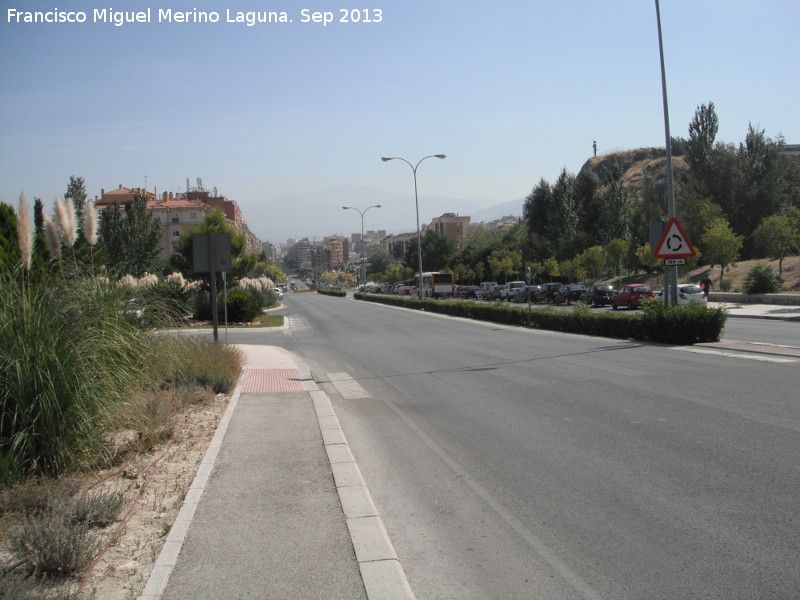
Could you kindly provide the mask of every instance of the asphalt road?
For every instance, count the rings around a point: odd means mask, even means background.
[[[278,344],[299,354],[309,365],[318,384],[328,392],[417,598],[606,598],[611,599],[748,598],[797,598],[800,587],[800,418],[798,361],[778,362],[779,358],[699,353],[686,349],[535,331],[460,320],[313,294],[286,294],[287,331],[230,332],[229,342]],[[336,381],[350,376],[366,394],[351,394]]]

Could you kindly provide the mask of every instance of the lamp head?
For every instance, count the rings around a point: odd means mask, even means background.
[[[381,157],[381,160],[385,162],[392,160],[392,158],[390,157]]]
[[[441,159],[445,159],[446,157],[446,155],[444,154],[436,154],[438,155],[433,155],[437,158]]]

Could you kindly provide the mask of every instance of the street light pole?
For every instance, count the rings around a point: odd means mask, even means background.
[[[415,196],[416,214],[417,237],[418,245],[418,267],[419,271],[418,278],[418,294],[421,301],[423,298],[423,285],[422,287],[423,275],[421,237],[419,218],[419,208],[417,182],[416,172],[422,161],[433,157],[441,159],[445,159],[447,155],[441,154],[436,154],[423,157],[414,165],[404,158],[398,157],[381,157],[381,160],[385,162],[392,160],[401,160],[410,166],[413,172]]]
[[[355,207],[349,206],[343,206],[342,209],[345,210],[349,209],[356,210],[361,216],[361,237],[360,241],[361,245],[362,279],[362,284],[366,284],[366,265],[365,260],[364,237],[364,215],[370,208],[381,208],[380,204],[366,207],[363,211]]]
[[[662,96],[666,145],[666,159],[668,203],[668,215],[670,219],[676,217],[671,144],[671,137],[670,130],[664,55],[659,0],[655,0],[660,60],[662,87]],[[665,267],[665,280],[667,291],[664,299],[665,305],[677,305],[677,284],[678,278],[677,274],[678,266]]]

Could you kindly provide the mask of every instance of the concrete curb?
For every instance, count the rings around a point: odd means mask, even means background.
[[[311,395],[342,508],[353,545],[364,585],[369,600],[414,600],[415,598],[398,558],[358,467],[331,403],[326,393],[318,388],[305,364],[295,360],[302,379]]]

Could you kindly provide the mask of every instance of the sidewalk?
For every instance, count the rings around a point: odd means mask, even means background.
[[[414,597],[326,394],[318,389],[307,368],[286,351],[274,346],[240,346],[247,359],[242,376],[145,588],[139,600],[188,600],[252,598],[299,599],[410,599]]]
[[[742,317],[755,318],[800,321],[800,306],[794,305],[760,304],[733,303],[727,302],[708,302],[709,308],[727,308],[729,317]]]

